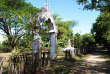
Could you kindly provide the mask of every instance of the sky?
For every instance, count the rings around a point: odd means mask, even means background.
[[[50,5],[50,9],[53,15],[54,14],[59,14],[60,17],[63,18],[64,22],[65,21],[71,20],[79,22],[76,24],[78,25],[73,28],[73,32],[74,34],[77,33],[85,34],[86,33],[90,33],[90,29],[92,28],[92,24],[94,23],[96,19],[100,14],[100,13],[99,11],[91,10],[93,11],[89,10],[83,10],[83,5],[78,5],[76,1],[77,0],[48,0],[48,2]],[[29,3],[30,1],[33,6],[34,4],[34,6],[39,8],[44,7],[44,3],[46,3],[46,0],[28,0]]]
[[[57,14],[61,17],[63,21],[66,21],[71,20],[76,21],[78,22],[76,26],[72,29],[74,34],[76,33],[80,33],[82,35],[86,33],[90,33],[91,27],[92,29],[92,24],[94,23],[96,19],[100,14],[100,13],[99,11],[91,10],[93,11],[89,10],[83,10],[83,5],[78,5],[76,2],[76,0],[48,0],[48,2],[50,5],[50,9],[52,13],[53,14]],[[26,2],[29,2],[34,6],[38,8],[40,8],[44,7],[44,3],[46,3],[46,0],[29,0]],[[0,42],[4,40],[4,39],[0,34]]]

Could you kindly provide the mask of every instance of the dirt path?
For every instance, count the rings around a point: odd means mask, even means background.
[[[106,54],[104,54],[106,51],[99,49],[98,49],[88,57],[85,62],[80,63],[82,64],[76,65],[72,68],[71,69],[70,73],[68,74],[110,74],[110,65],[107,65],[105,61],[107,60],[104,58],[104,55]]]
[[[9,53],[0,53],[0,57],[10,57],[12,54],[12,52],[7,52]]]

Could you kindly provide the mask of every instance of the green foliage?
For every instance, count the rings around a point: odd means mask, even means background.
[[[89,34],[90,33],[83,34],[85,35],[81,35],[78,33],[76,33],[74,37],[74,47],[79,47],[83,45],[94,44],[95,42],[94,36]]]
[[[17,56],[21,55],[25,53],[32,53],[32,48],[28,48],[22,47],[21,48],[17,48],[12,51],[12,54]]]
[[[83,37],[82,41],[83,45],[85,44],[86,45],[95,43],[95,41],[94,36],[91,36],[91,35],[87,33],[88,34],[84,34]]]
[[[59,47],[62,47],[63,48],[67,46],[67,42],[68,40],[64,38],[60,39],[58,39],[57,43]]]
[[[95,37],[95,38],[98,43],[103,44],[107,47],[109,47],[110,45],[110,13],[106,12],[105,12],[101,13],[101,14],[97,19],[96,21],[93,25],[93,27],[91,31],[93,35],[94,33]]]
[[[58,27],[58,36],[57,34],[58,38],[57,36],[58,39],[65,38],[67,39],[72,36],[72,29],[76,24],[76,22],[74,21],[62,21],[62,17],[61,19],[58,14],[54,14],[53,16],[55,20],[55,22]]]
[[[4,32],[6,37],[8,38],[11,48],[14,49],[14,48],[19,42],[20,38],[21,38],[25,35],[30,35],[31,32],[32,34],[32,27],[31,29],[30,22],[30,17],[32,17],[36,15],[36,13],[37,13],[41,10],[39,9],[34,7],[30,4],[25,2],[27,1],[23,0],[1,0],[0,3],[1,3],[0,10],[0,15],[1,13],[0,18],[0,28],[2,31],[3,32]],[[32,35],[31,33],[31,37]]]
[[[100,10],[101,12],[105,11],[110,12],[110,0],[77,0],[78,5],[79,4],[83,4],[84,5],[84,9],[88,9],[91,10],[95,9],[96,10]]]
[[[8,40],[4,40],[0,45],[0,50],[3,52],[9,52],[11,49],[10,44]]]
[[[60,55],[63,54],[61,55],[66,54],[62,51],[62,47],[57,47],[58,56],[59,55]]]
[[[32,41],[27,38],[28,37],[23,37],[23,38],[19,40],[19,45],[15,47],[26,47],[24,48],[32,47]]]
[[[48,25],[45,23],[42,30],[42,46],[43,46],[43,48],[45,48],[46,50],[49,49],[50,46],[50,33],[49,33]],[[46,47],[46,48],[45,47]]]
[[[72,29],[76,24],[76,22],[74,21],[62,21],[60,17],[59,18],[57,14],[55,14],[54,17],[56,21],[56,25],[58,26],[58,35],[57,33],[58,42],[57,42],[59,47],[62,47],[63,48],[67,46],[67,42],[69,38],[72,39],[73,35],[72,31],[73,33]]]
[[[42,50],[45,51],[49,51],[50,49],[50,39],[48,42],[44,41],[42,41]]]
[[[82,45],[82,36],[78,33],[76,33],[74,37],[74,47],[78,47]]]
[[[0,44],[0,51],[2,51],[2,47],[3,47],[1,43]]]
[[[58,39],[63,38],[67,39],[72,36],[72,32],[71,28],[76,24],[72,21],[59,21],[55,23],[58,25]]]
[[[30,3],[26,3],[26,0],[0,0],[1,5],[0,6],[1,10],[6,11],[4,12],[8,12],[14,14],[14,16],[18,16],[22,18],[23,17],[24,17],[27,18],[25,17],[29,18],[30,14],[34,16],[36,13],[37,12],[41,11],[37,8],[33,7]],[[34,12],[33,13],[33,11],[34,11]]]

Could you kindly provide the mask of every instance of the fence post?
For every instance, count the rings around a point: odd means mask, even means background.
[[[69,60],[70,59],[72,58],[70,49],[68,52],[69,56]]]
[[[15,65],[16,59],[13,55],[13,65],[12,70],[12,74],[15,74]]]
[[[18,56],[16,56],[15,67],[15,74],[18,74],[18,68],[17,70],[18,64],[17,66],[18,61],[17,63],[18,60]]]
[[[9,60],[9,62],[8,73],[9,74],[11,74],[11,64]]]
[[[45,65],[45,52],[43,52],[43,56],[42,63],[42,67],[46,66]]]
[[[37,53],[33,53],[34,57],[35,55],[34,60],[34,69],[33,74],[37,73],[36,72],[36,65],[38,68],[38,54]]]
[[[78,46],[78,56],[80,53],[80,46]]]
[[[1,67],[1,74],[2,74],[3,70],[3,58],[2,56]]]
[[[50,53],[49,51],[47,55],[48,61],[48,68],[50,65]]]
[[[26,70],[27,60],[27,54],[25,54],[24,59],[24,74],[26,74]]]
[[[65,52],[65,60],[67,60],[67,49]]]

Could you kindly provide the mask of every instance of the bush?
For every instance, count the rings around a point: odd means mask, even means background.
[[[32,53],[32,48],[26,48],[22,47],[20,48],[16,48],[12,51],[13,55],[21,55],[25,53]]]
[[[10,52],[11,50],[11,46],[10,48],[9,41],[8,40],[4,40],[2,43],[1,45],[0,43],[0,51],[5,52]]]

